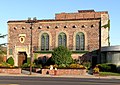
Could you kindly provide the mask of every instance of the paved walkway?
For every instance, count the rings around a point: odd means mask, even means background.
[[[39,73],[32,73],[32,75],[30,75],[28,71],[24,71],[24,69],[21,74],[10,74],[0,73],[0,76],[24,76],[37,77],[59,77],[72,78],[97,78],[102,79],[100,78],[111,79],[120,79],[120,76],[96,76],[87,74],[85,75],[75,75],[77,76],[73,75],[43,75]]]

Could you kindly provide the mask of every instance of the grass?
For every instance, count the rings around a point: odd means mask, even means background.
[[[120,73],[107,72],[100,72],[100,76],[120,76]]]

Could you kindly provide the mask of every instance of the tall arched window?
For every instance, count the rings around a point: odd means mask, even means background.
[[[83,33],[81,32],[80,32],[76,34],[76,50],[85,50],[85,37]]]
[[[62,32],[62,33],[59,34],[58,39],[58,46],[65,46],[66,47],[67,40],[66,35],[66,34]]]
[[[47,33],[43,33],[41,36],[41,50],[49,50],[49,35]]]

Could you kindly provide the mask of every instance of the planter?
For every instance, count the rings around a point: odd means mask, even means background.
[[[41,73],[41,68],[32,68],[32,72]],[[30,68],[21,68],[24,70],[30,71]]]
[[[22,71],[21,68],[0,68],[0,73],[4,73],[11,74],[21,74]]]
[[[99,72],[95,73],[92,74],[95,76],[99,76]]]
[[[44,75],[48,74],[53,75],[86,75],[86,69],[58,69],[56,70],[52,69],[54,70],[46,69],[42,69],[42,74]]]
[[[38,73],[40,73],[41,69],[39,68],[32,68],[32,71]]]

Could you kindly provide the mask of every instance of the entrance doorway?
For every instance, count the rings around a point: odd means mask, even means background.
[[[26,52],[18,52],[18,65],[19,67],[23,65],[25,63],[27,63],[27,56]]]

